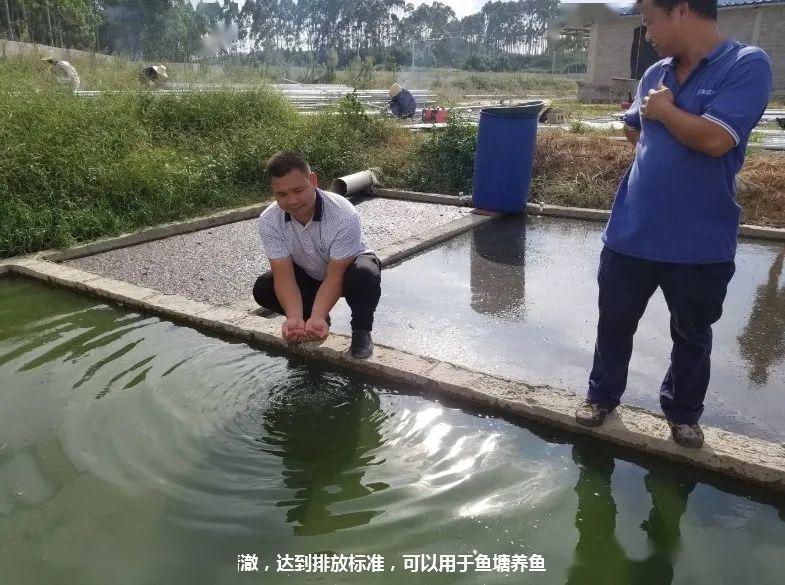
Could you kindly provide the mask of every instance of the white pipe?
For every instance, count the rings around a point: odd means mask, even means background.
[[[331,184],[330,191],[345,196],[356,194],[378,184],[378,180],[374,170],[369,169],[360,172],[335,179]]]

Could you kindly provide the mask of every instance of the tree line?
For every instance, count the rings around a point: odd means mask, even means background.
[[[199,54],[205,35],[217,28],[231,30],[236,42],[223,48],[224,52],[240,52],[265,61],[312,61],[343,66],[356,57],[369,58],[393,68],[410,64],[449,66],[471,65],[475,68],[504,59],[511,68],[518,61],[553,50],[576,55],[586,50],[582,39],[564,39],[555,45],[547,39],[548,21],[557,15],[558,0],[488,1],[479,12],[459,19],[451,7],[439,1],[416,6],[401,0],[247,0],[241,8],[230,0],[193,4],[187,0],[0,0],[1,35],[16,40],[130,55],[136,58],[163,58],[173,60],[189,60]]]

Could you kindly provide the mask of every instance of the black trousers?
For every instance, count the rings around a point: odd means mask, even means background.
[[[710,378],[710,356],[712,348],[712,325],[720,318],[728,284],[736,270],[734,262],[695,265],[657,262],[632,257],[617,253],[606,247],[602,252],[598,275],[599,289],[599,320],[593,367],[590,375],[588,397],[592,401],[612,409],[618,405],[627,383],[628,369],[633,347],[633,337],[650,298],[659,286],[662,290],[671,315],[670,326],[673,343],[670,366],[660,387],[660,402],[662,410],[669,419],[679,424],[694,424],[700,418]]]
[[[342,296],[346,299],[352,313],[351,326],[353,330],[372,330],[374,315],[381,293],[381,263],[374,253],[359,255],[344,273]],[[275,294],[273,274],[269,271],[258,278],[253,288],[253,297],[259,305],[279,314],[285,313]],[[322,282],[310,276],[299,266],[294,263],[294,275],[302,296],[304,317],[306,321],[310,317],[317,292]]]

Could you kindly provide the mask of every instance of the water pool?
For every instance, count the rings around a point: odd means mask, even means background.
[[[509,219],[493,221],[384,271],[381,302],[374,327],[376,341],[407,351],[461,364],[471,369],[585,393],[596,337],[598,288],[596,281],[603,225],[596,222],[547,218]],[[779,442],[785,441],[785,301],[784,244],[742,239],[738,248],[736,273],[730,285],[721,320],[715,325],[711,381],[702,422],[730,430]],[[621,402],[659,411],[659,388],[669,364],[671,345],[668,311],[660,290],[651,299],[636,336],[627,390]],[[343,302],[333,311],[334,330],[348,333],[348,309]]]
[[[406,572],[404,555],[542,555],[547,572],[526,574],[527,581],[546,583],[780,583],[785,567],[785,507],[770,495],[667,464],[643,459],[594,441],[577,439],[534,426],[483,416],[449,403],[266,352],[152,317],[120,310],[96,300],[22,280],[0,279],[0,580],[4,585],[35,584],[310,582],[341,583],[508,583],[522,576],[503,572]],[[380,574],[278,573],[276,555],[382,554],[387,569]],[[238,573],[239,554],[258,554],[259,574]]]

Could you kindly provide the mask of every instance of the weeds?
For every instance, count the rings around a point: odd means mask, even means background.
[[[266,196],[268,183],[263,168],[264,160],[282,148],[299,148],[307,154],[325,184],[335,177],[373,164],[370,152],[381,153],[385,142],[406,131],[365,115],[359,102],[351,97],[318,116],[303,117],[280,96],[262,87],[245,91],[220,90],[174,96],[143,91],[101,95],[98,99],[77,97],[49,80],[27,61],[27,83],[0,85],[0,215],[0,257],[65,245],[157,223],[190,217],[212,210],[259,201]]]

